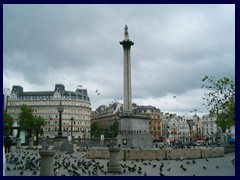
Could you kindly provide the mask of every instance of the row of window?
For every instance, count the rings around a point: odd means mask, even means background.
[[[72,128],[73,132],[88,132],[91,130],[88,128],[73,128],[73,130]],[[58,132],[58,127],[57,126],[55,127],[50,127],[52,128],[48,127],[46,127],[45,126],[44,131],[51,132]],[[71,129],[71,127],[64,127],[63,126],[62,131],[70,131]]]
[[[85,114],[89,114],[91,113],[90,109],[86,109],[72,108],[65,108],[63,112],[64,113],[78,113]],[[38,113],[58,113],[57,109],[55,108],[35,108],[34,107],[33,112]]]
[[[28,105],[29,106],[42,106],[46,105],[55,106],[57,107],[59,105],[59,101],[45,101],[47,102],[41,101],[25,102],[13,102],[9,101],[12,99],[9,99],[8,106],[20,106],[24,104]],[[86,107],[90,107],[90,104],[86,103],[77,102],[67,101],[62,101],[62,105],[65,106],[63,105],[68,106],[75,106]]]
[[[90,126],[90,122],[84,121],[73,121],[73,125],[89,126]],[[58,125],[59,121],[55,121],[57,120],[53,121],[46,121],[47,123],[47,125]],[[65,120],[61,122],[63,123],[61,124],[66,125],[71,125],[71,120],[67,121]]]

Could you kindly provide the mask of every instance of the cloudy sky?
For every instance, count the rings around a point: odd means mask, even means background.
[[[204,93],[201,87],[202,83],[201,79],[206,75],[222,78],[224,75],[235,80],[235,6],[226,4],[218,5],[129,5],[80,5],[3,5],[3,92],[8,93],[7,88],[11,89],[13,85],[21,85],[25,91],[46,91],[53,90],[56,83],[64,84],[66,90],[75,91],[79,84],[88,90],[93,110],[103,104],[107,105],[116,99],[123,97],[123,48],[119,43],[124,37],[124,26],[128,25],[130,39],[136,44],[131,48],[132,70],[132,91],[133,101],[139,105],[153,105],[165,112],[176,113],[180,115],[189,114],[195,108],[199,115],[208,111],[202,106]],[[97,88],[100,92],[99,96],[94,92]]]

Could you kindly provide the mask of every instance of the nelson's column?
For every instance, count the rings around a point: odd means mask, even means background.
[[[129,38],[128,29],[127,25],[125,25],[124,32],[124,40],[119,43],[123,46],[124,60],[123,66],[124,72],[123,74],[124,78],[123,85],[124,97],[123,108],[123,112],[120,116],[120,133],[118,136],[118,144],[121,144],[121,147],[132,148],[151,148],[152,146],[152,142],[151,135],[149,132],[149,117],[142,115],[137,115],[132,113],[132,102],[131,79],[131,46],[135,44]]]

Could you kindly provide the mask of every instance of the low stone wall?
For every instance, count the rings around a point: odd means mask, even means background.
[[[235,145],[227,145],[226,148],[226,153],[236,152],[235,151]]]
[[[130,160],[132,159],[137,160],[135,159],[142,160],[140,159],[147,160],[152,160],[157,159],[161,160],[168,159],[177,159],[181,157],[182,157],[186,159],[196,159],[203,158],[220,157],[224,156],[224,148],[222,147],[214,147],[216,148],[211,148],[191,149],[167,149],[163,150],[161,149],[157,150],[153,149],[138,149],[122,148],[119,154],[119,159],[126,159]],[[87,153],[87,158],[92,159],[92,158],[97,159],[109,159],[109,155],[110,155],[108,148],[97,148],[91,147],[93,148],[88,148]]]
[[[175,149],[173,150],[166,150],[166,155],[165,159],[177,159],[181,157],[184,157],[186,159],[190,159],[197,158],[195,159],[201,158],[201,149]]]

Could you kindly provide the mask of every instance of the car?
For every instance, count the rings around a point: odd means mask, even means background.
[[[201,146],[201,144],[197,142],[193,141],[189,144],[192,146]]]
[[[158,139],[153,139],[153,143],[156,142],[160,142],[160,140]]]
[[[172,145],[173,149],[178,149],[179,148],[184,149],[185,147],[185,145],[181,142],[183,141],[178,140],[174,140],[176,141],[173,141]]]
[[[193,142],[195,142],[201,145],[205,145],[206,141],[203,139],[197,139]]]

